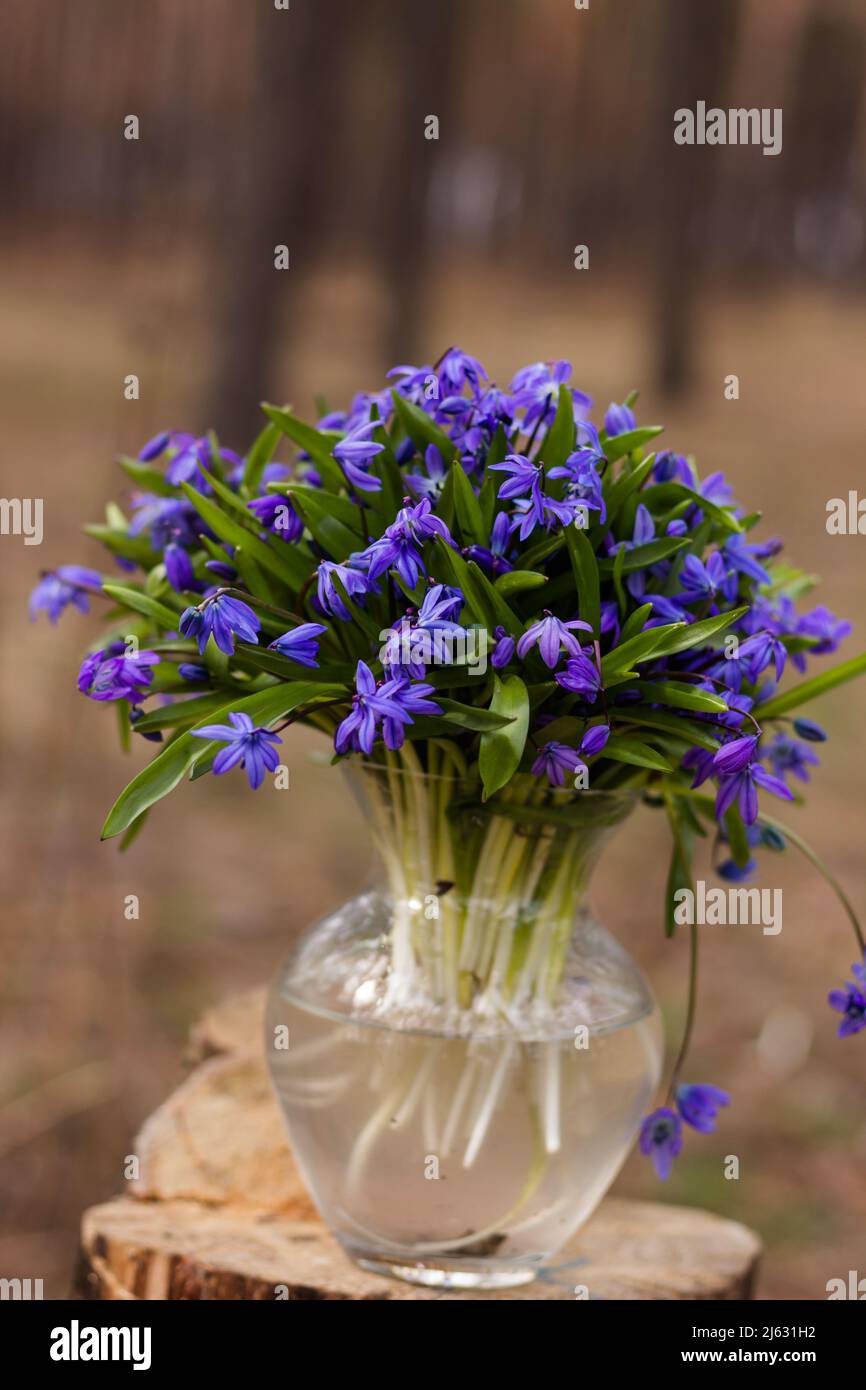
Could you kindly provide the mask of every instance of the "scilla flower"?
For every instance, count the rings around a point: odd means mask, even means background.
[[[255,727],[249,715],[239,712],[233,712],[228,715],[230,723],[226,725],[210,725],[190,731],[194,737],[223,741],[229,745],[218,752],[214,760],[212,770],[215,775],[220,775],[239,765],[245,769],[251,789],[257,789],[264,780],[265,770],[274,771],[280,763],[275,746],[282,742],[279,736],[262,727]]]
[[[665,1180],[669,1177],[674,1160],[683,1148],[682,1123],[676,1112],[667,1107],[661,1107],[645,1117],[642,1124],[639,1137],[639,1146],[641,1154],[651,1157],[656,1173],[660,1179]]]
[[[853,1035],[866,1028],[866,966],[862,961],[852,964],[853,982],[847,982],[843,990],[832,990],[827,999],[833,1009],[844,1014],[836,1035],[843,1037]]]
[[[200,653],[204,654],[208,640],[212,635],[218,648],[229,656],[234,653],[236,636],[249,643],[256,645],[261,624],[256,614],[247,604],[228,595],[222,594],[206,601],[201,607],[188,607],[181,616],[179,623],[179,631],[197,641]]]

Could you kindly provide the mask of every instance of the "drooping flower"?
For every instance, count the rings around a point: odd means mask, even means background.
[[[368,576],[349,564],[341,564],[330,561],[321,561],[317,571],[317,594],[320,607],[325,612],[346,622],[350,621],[352,616],[335,584],[335,579],[340,583],[348,598],[355,602],[362,600],[365,595],[371,591],[372,585]]]
[[[704,1084],[683,1084],[676,1088],[675,1097],[677,1108],[683,1120],[701,1133],[712,1133],[715,1129],[715,1122],[720,1108],[730,1104],[730,1095],[715,1086]]]
[[[178,592],[184,592],[193,588],[196,582],[192,562],[188,553],[183,547],[175,542],[170,542],[163,551],[163,559],[169,584]]]
[[[468,382],[473,392],[478,392],[481,380],[488,381],[488,376],[480,361],[456,347],[452,347],[443,355],[438,365],[438,377],[445,396],[460,393]]]
[[[380,491],[382,487],[381,480],[369,474],[365,468],[373,458],[384,450],[385,445],[374,441],[370,437],[380,425],[380,420],[369,420],[364,423],[356,425],[346,435],[332,450],[333,455],[341,465],[348,481],[358,490],[370,492]]]
[[[413,723],[413,714],[441,713],[441,707],[426,698],[434,691],[430,685],[413,685],[402,676],[377,685],[374,676],[366,664],[359,660],[356,670],[356,692],[352,698],[352,708],[337,728],[334,747],[339,755],[353,749],[370,755],[381,723],[386,744],[393,751],[402,746],[404,735],[403,725]]]
[[[558,663],[563,649],[571,656],[576,657],[582,653],[578,640],[572,635],[572,629],[592,632],[591,625],[578,619],[563,621],[552,615],[548,610],[544,610],[544,617],[529,626],[517,642],[517,655],[523,661],[531,649],[537,645],[541,657],[548,669],[554,669]]]
[[[518,531],[521,541],[526,540],[538,525],[548,530],[573,524],[580,518],[582,508],[585,504],[574,498],[558,500],[538,491],[532,493],[530,497],[517,499],[511,523],[512,531]]]
[[[591,704],[595,701],[601,688],[601,677],[595,662],[582,650],[578,655],[569,657],[564,671],[558,672],[555,677],[556,682],[569,692],[579,695]]]
[[[326,626],[318,623],[303,623],[269,643],[269,649],[276,650],[293,662],[311,668],[318,668],[318,638],[328,630]]]
[[[784,733],[777,733],[767,746],[766,755],[775,775],[783,779],[790,774],[803,782],[810,781],[809,766],[819,765],[820,760],[807,744]]]
[[[200,653],[204,654],[209,638],[213,636],[215,645],[228,656],[234,653],[236,636],[247,643],[256,644],[261,624],[253,609],[242,601],[225,594],[219,594],[199,607],[188,607],[179,619],[179,629],[182,634],[197,641]]]
[[[758,799],[756,787],[760,787],[783,799],[793,800],[793,794],[780,779],[767,772],[761,764],[752,760],[754,744],[750,752],[746,745],[752,742],[748,737],[725,745],[714,757],[715,769],[720,772],[715,807],[716,820],[721,820],[736,799],[743,820],[747,827],[755,823],[758,813]],[[734,770],[726,772],[720,770],[726,766]]]
[[[414,589],[425,570],[421,548],[424,542],[437,535],[451,545],[452,539],[446,523],[433,514],[430,499],[424,498],[414,506],[406,499],[394,522],[386,528],[384,534],[356,557],[358,563],[365,563],[370,581],[375,580],[391,568],[395,569],[407,588]]]
[[[77,683],[80,692],[97,701],[113,701],[125,699],[135,703],[144,697],[153,680],[153,667],[159,664],[160,659],[157,653],[147,650],[129,652],[125,643],[117,641],[106,648],[90,654],[82,662]]]
[[[636,419],[634,413],[629,406],[624,403],[620,404],[612,402],[609,406],[605,415],[605,430],[609,438],[634,430],[636,426]]]
[[[833,1009],[844,1015],[838,1027],[837,1036],[844,1037],[853,1035],[866,1028],[866,965],[862,962],[857,962],[852,965],[853,982],[847,982],[843,990],[832,990],[828,996],[828,1002]]]
[[[829,737],[823,727],[811,720],[804,718],[796,718],[793,722],[794,731],[799,737],[809,742],[824,742]]]
[[[275,745],[283,743],[279,736],[263,727],[255,727],[250,716],[242,712],[231,712],[228,717],[231,723],[211,725],[191,730],[195,737],[225,742],[228,746],[218,752],[214,760],[212,770],[215,775],[220,775],[239,765],[245,770],[251,788],[256,789],[262,784],[266,771],[274,771],[280,763]]]
[[[474,544],[465,549],[466,558],[474,561],[483,569],[494,578],[513,570],[514,566],[506,557],[510,544],[512,529],[508,513],[503,511],[497,514],[492,527],[489,548]]]
[[[661,1107],[646,1116],[642,1123],[639,1138],[639,1146],[641,1154],[651,1157],[656,1173],[660,1179],[665,1180],[669,1177],[674,1160],[681,1151],[683,1142],[682,1121],[675,1111],[667,1107]]]
[[[495,642],[491,658],[491,664],[496,671],[504,668],[513,658],[516,644],[514,638],[508,634],[503,626],[495,626],[494,635]]]
[[[532,461],[523,454],[508,454],[502,463],[490,465],[488,472],[502,472],[511,475],[500,485],[497,496],[504,501],[540,492],[544,477],[543,465]]]
[[[139,452],[138,457],[141,462],[149,462],[157,458],[165,451],[172,437],[172,431],[162,431],[147,442]]]
[[[290,542],[297,542],[303,534],[304,524],[302,519],[287,496],[281,493],[269,493],[262,497],[255,498],[247,503],[248,508],[254,513],[263,528]]]
[[[587,757],[595,756],[603,751],[610,737],[611,731],[610,726],[605,723],[600,723],[590,727],[582,737],[578,752]]]
[[[542,746],[531,768],[532,773],[537,776],[546,775],[549,785],[560,787],[564,786],[564,772],[575,773],[580,768],[585,768],[577,750],[560,742],[552,741]]]
[[[87,614],[90,607],[88,591],[100,593],[102,589],[102,577],[98,572],[80,566],[70,565],[60,567],[42,576],[30,595],[29,606],[30,620],[34,621],[40,611],[45,611],[51,624],[55,624],[66,607],[70,605]]]

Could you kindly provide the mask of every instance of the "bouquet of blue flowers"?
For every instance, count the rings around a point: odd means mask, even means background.
[[[431,953],[421,925],[395,920],[394,979],[449,999],[455,1008],[504,1007],[524,989],[539,999],[556,995],[558,936],[532,950],[518,932],[521,904],[546,881],[542,868],[522,864],[507,818],[535,812],[579,826],[583,792],[629,793],[665,815],[672,835],[666,926],[673,932],[676,889],[692,883],[692,852],[698,837],[714,837],[722,877],[744,878],[761,850],[810,849],[767,808],[807,783],[824,731],[795,712],[820,694],[866,671],[866,654],[805,679],[806,663],[836,651],[851,626],[822,607],[800,607],[814,581],[785,561],[780,540],[755,538],[760,516],[739,506],[721,472],[701,476],[692,457],[652,448],[661,428],[637,423],[635,394],[608,408],[601,429],[590,421],[591,399],[571,385],[569,362],[527,365],[501,390],[476,359],[453,347],[432,366],[394,368],[385,391],[357,394],[347,412],[325,413],[313,427],[286,408],[264,405],[265,427],[243,458],[209,436],[166,431],[120,463],[133,488],[128,508],[110,503],[104,523],[85,528],[115,557],[119,576],[68,565],[42,577],[32,602],[53,620],[69,603],[86,610],[91,594],[106,602],[108,630],[83,661],[77,684],[86,697],[114,704],[125,743],[135,734],[160,746],[118,798],[102,832],[130,842],[153,804],[184,780],[241,767],[253,789],[280,768],[280,731],[298,719],[332,738],[334,755],[391,774],[407,772],[436,779],[433,794],[406,789],[387,861],[399,896],[420,896],[442,881],[461,883],[463,904],[473,902],[472,875],[494,865],[512,910],[475,922],[470,908],[454,906],[443,950]],[[443,828],[466,800],[503,812],[489,830],[496,840],[467,856]],[[830,996],[845,1034],[866,1027],[866,977],[858,961],[855,982]],[[669,1151],[672,1112],[663,1112],[645,1143]],[[829,877],[855,927],[861,954],[864,939],[846,897]]]

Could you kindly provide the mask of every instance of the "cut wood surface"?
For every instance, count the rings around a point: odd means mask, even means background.
[[[741,1299],[750,1297],[761,1246],[746,1227],[691,1208],[608,1199],[533,1284],[494,1293],[425,1290],[362,1271],[347,1258],[321,1222],[292,1159],[265,1069],[261,1040],[264,994],[252,991],[204,1014],[191,1035],[191,1056],[199,1062],[188,1078],[146,1122],[133,1146],[141,1171],[124,1196],[87,1210],[82,1221],[79,1287],[83,1297],[107,1299],[295,1299],[519,1299]]]

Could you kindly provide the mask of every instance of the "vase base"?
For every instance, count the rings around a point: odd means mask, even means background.
[[[450,1290],[499,1290],[516,1287],[534,1281],[538,1272],[534,1265],[511,1265],[490,1262],[442,1258],[417,1260],[371,1252],[346,1245],[346,1251],[356,1264],[367,1271],[431,1289]]]

